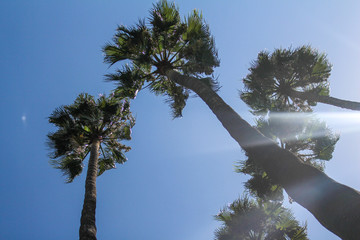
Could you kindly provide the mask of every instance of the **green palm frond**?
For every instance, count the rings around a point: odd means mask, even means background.
[[[253,174],[253,176],[244,184],[245,188],[249,191],[251,195],[256,196],[263,199],[271,200],[282,201],[284,197],[283,194],[283,188],[275,183],[268,177],[266,173],[262,173],[264,174]]]
[[[263,199],[270,200],[283,201],[283,188],[277,184],[270,178],[268,176],[265,171],[256,164],[253,157],[247,154],[248,158],[246,161],[240,161],[239,164],[234,167],[236,172],[250,175],[250,179],[247,180],[244,184],[245,187],[250,194],[251,195]]]
[[[53,153],[51,154],[51,158],[57,158],[70,152],[76,149],[78,150],[80,145],[86,144],[86,140],[84,138],[84,133],[82,129],[78,126],[69,126],[63,125],[57,132],[48,134],[48,144],[51,149],[54,149]]]
[[[169,33],[176,29],[181,23],[180,19],[179,10],[175,3],[170,3],[164,0],[162,0],[157,3],[153,4],[153,8],[150,12],[150,17],[149,19],[152,26],[152,29],[155,36],[164,36],[164,33]],[[164,47],[168,47],[165,44]]]
[[[135,27],[127,28],[124,26],[118,26],[117,31],[114,37],[113,43],[109,43],[104,46],[103,50],[105,53],[105,61],[111,65],[119,61],[126,60],[126,59],[134,61],[139,64],[146,63],[151,60],[150,57],[152,49],[150,35],[149,31],[145,25],[144,20],[140,20]]]
[[[54,168],[59,169],[63,172],[63,175],[67,176],[67,180],[66,181],[67,183],[71,183],[74,179],[77,176],[81,174],[84,167],[83,162],[82,164],[83,158],[87,155],[73,153],[66,156],[62,157],[60,161],[56,160],[51,160],[50,163]]]
[[[116,168],[116,163],[118,164],[122,164],[126,162],[127,160],[126,156],[125,156],[124,152],[128,152],[131,148],[127,146],[122,144],[114,139],[110,138],[105,140],[104,143],[104,149],[102,146],[100,153],[102,157],[99,160],[99,165],[98,176],[99,176],[107,170],[111,169]],[[125,139],[127,138],[122,138]]]
[[[106,79],[106,81],[111,81],[116,82],[118,86],[114,92],[116,97],[121,98],[125,98],[127,97],[133,99],[135,98],[137,94],[141,89],[145,81],[148,74],[145,72],[146,70],[136,67],[130,67],[129,65],[125,65],[120,71],[120,69],[116,70],[116,74],[109,74],[105,75]]]
[[[188,100],[189,94],[188,90],[183,87],[176,84],[173,82],[164,80],[162,81],[157,81],[150,84],[150,88],[152,92],[153,92],[157,95],[167,95],[168,99],[166,101],[170,104],[171,108],[173,111],[173,116],[174,118],[183,116],[182,115],[182,111],[186,104],[186,103],[187,98]]]
[[[189,43],[181,50],[180,56],[181,58],[185,58],[187,61],[184,65],[183,71],[187,74],[188,73],[194,73],[203,74],[209,75],[213,73],[213,68],[218,67],[220,62],[217,57],[218,56],[217,51],[215,47],[214,39],[211,35],[209,27],[204,20],[202,15],[199,11],[195,10],[188,16],[186,23],[187,25],[187,31],[183,35],[184,40]]]
[[[59,127],[66,126],[72,126],[74,125],[74,121],[69,114],[66,108],[62,107],[60,107],[55,109],[49,118],[49,122],[54,124],[54,125]]]
[[[98,167],[98,176],[102,175],[105,171],[112,169],[116,167],[115,164],[115,163],[112,158],[99,158]]]

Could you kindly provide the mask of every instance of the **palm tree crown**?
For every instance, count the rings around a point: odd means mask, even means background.
[[[80,94],[73,104],[58,108],[53,112],[49,118],[49,122],[54,124],[58,128],[56,132],[48,134],[49,145],[53,150],[51,156],[53,165],[57,168],[62,170],[68,177],[67,181],[72,182],[74,178],[82,172],[84,166],[83,161],[90,151],[93,140],[98,140],[101,142],[98,175],[100,175],[106,170],[115,168],[115,163],[124,163],[126,158],[123,152],[129,151],[130,147],[124,145],[119,142],[121,140],[129,140],[131,129],[134,123],[134,119],[130,112],[129,103],[126,101],[120,102],[118,99],[101,96],[97,101],[93,97],[87,94]]]
[[[173,110],[174,117],[179,117],[189,95],[188,90],[172,81],[167,76],[168,70],[176,70],[184,75],[197,77],[203,75],[211,75],[213,72],[213,68],[218,66],[219,64],[213,38],[210,33],[209,28],[203,19],[202,14],[195,10],[183,21],[181,20],[178,9],[174,3],[169,3],[165,0],[163,0],[154,5],[147,23],[141,19],[136,26],[128,28],[124,26],[119,26],[112,42],[104,47],[105,57],[105,61],[111,65],[119,61],[126,60],[130,60],[130,65],[125,65],[122,69],[118,69],[116,73],[107,75],[107,80],[118,82],[120,87],[116,92],[124,96],[134,98],[145,82],[149,82],[149,87],[155,94],[168,96]],[[212,86],[216,83],[208,77],[205,81]]]
[[[306,226],[302,227],[289,210],[281,206],[281,203],[268,201],[264,201],[260,199],[254,200],[244,197],[235,201],[220,211],[220,213],[214,217],[224,224],[215,232],[216,240],[236,240],[240,239],[249,240],[279,240],[281,239],[304,240],[308,239],[306,232]]]
[[[254,113],[266,112],[269,110],[275,111],[279,109],[287,111],[311,111],[311,107],[316,105],[315,101],[301,99],[293,96],[293,92],[304,92],[311,93],[322,96],[329,96],[329,88],[328,79],[330,75],[331,65],[326,58],[326,55],[320,53],[308,46],[305,46],[294,49],[277,49],[271,54],[265,51],[259,53],[257,58],[249,69],[250,73],[243,80],[246,89],[241,94],[241,99],[253,109]]]
[[[299,115],[279,115],[270,113],[267,118],[263,117],[258,118],[256,127],[262,134],[278,143],[280,147],[292,152],[302,161],[315,167],[322,171],[325,169],[325,162],[331,159],[336,144],[340,137],[335,134],[328,128],[326,124],[313,117],[307,116],[299,117]],[[251,178],[245,183],[245,187],[254,195],[263,199],[279,200],[283,200],[282,187],[276,184],[256,162],[256,156],[250,153],[246,153],[248,159],[240,162],[235,171],[251,175]]]
[[[303,46],[294,50],[290,49],[277,49],[271,54],[265,51],[258,54],[258,57],[250,69],[250,73],[243,81],[246,89],[241,95],[242,99],[255,110],[254,113],[265,111],[271,109],[275,109],[280,106],[287,105],[293,107],[288,110],[296,110],[311,111],[311,106],[315,106],[319,102],[347,109],[360,111],[360,103],[341,99],[329,96],[329,84],[328,79],[330,75],[331,66],[327,59],[325,54],[320,53],[308,46]]]

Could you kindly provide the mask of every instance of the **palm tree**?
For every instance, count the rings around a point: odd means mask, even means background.
[[[326,55],[320,53],[308,46],[303,46],[295,49],[276,49],[271,55],[268,51],[263,51],[259,53],[257,58],[249,69],[250,73],[242,80],[245,86],[245,90],[241,95],[242,100],[246,102],[256,112],[266,111],[275,107],[281,107],[289,103],[295,104],[294,109],[301,108],[310,111],[312,106],[315,106],[319,102],[343,108],[360,111],[360,103],[356,102],[338,99],[329,96],[329,85],[328,80],[331,70],[331,65],[326,58]]]
[[[300,226],[299,222],[292,215],[291,211],[281,206],[280,202],[265,201],[260,199],[252,200],[246,196],[236,200],[220,211],[214,218],[223,223],[221,227],[215,231],[215,240],[236,240],[240,239],[245,240],[284,240],[288,239],[295,240],[307,240],[306,226]]]
[[[339,236],[346,239],[357,239],[360,234],[360,229],[356,226],[360,225],[360,195],[356,190],[336,182],[316,168],[304,163],[289,151],[282,149],[274,142],[260,133],[243,119],[228,105],[221,98],[216,92],[216,83],[210,75],[213,73],[213,68],[219,65],[213,39],[207,25],[198,11],[194,11],[186,18],[184,22],[180,20],[178,8],[164,0],[154,5],[150,13],[149,22],[146,26],[145,21],[140,21],[136,26],[129,28],[120,25],[115,35],[113,41],[104,47],[105,61],[112,65],[120,61],[127,60],[128,65],[116,71],[117,73],[108,75],[108,80],[116,80],[119,85],[117,92],[133,97],[142,89],[144,84],[157,94],[168,95],[175,116],[180,116],[190,90],[197,94],[208,106],[229,133],[246,152],[254,155],[258,165],[262,167],[273,180],[283,187],[293,199],[307,209],[327,228]]]
[[[97,101],[91,96],[87,94],[80,94],[73,104],[61,107],[56,109],[49,118],[49,122],[53,124],[58,128],[56,132],[48,133],[49,145],[54,151],[50,154],[54,167],[61,170],[64,174],[68,176],[67,182],[72,182],[82,171],[84,167],[84,161],[87,155],[90,154],[85,185],[85,195],[81,218],[81,223],[79,234],[81,240],[96,240],[95,210],[96,208],[96,177],[102,174],[104,171],[115,168],[116,163],[122,164],[127,160],[124,153],[130,150],[130,147],[121,144],[119,140],[129,140],[130,136],[131,128],[134,124],[134,120],[130,112],[128,101],[121,102],[114,98],[108,98],[101,96]]]

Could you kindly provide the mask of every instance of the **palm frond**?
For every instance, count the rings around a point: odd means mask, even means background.
[[[112,65],[119,61],[126,60],[126,59],[134,61],[140,64],[147,63],[151,62],[152,44],[149,31],[145,25],[144,20],[140,20],[138,24],[135,27],[127,28],[124,26],[118,26],[117,31],[114,37],[113,43],[107,43],[103,48],[105,55],[104,61]]]
[[[180,58],[183,58],[187,60],[183,67],[183,70],[185,74],[192,73],[204,74],[208,75],[212,74],[214,68],[219,66],[220,60],[219,62],[218,56],[213,37],[211,35],[209,27],[204,20],[202,14],[195,9],[188,17],[186,21],[187,27],[187,31],[183,35],[183,39],[188,42],[189,42],[183,49],[180,53]]]
[[[148,74],[145,73],[139,68],[130,67],[129,65],[125,65],[122,70],[118,69],[115,74],[109,74],[105,75],[106,79],[106,81],[112,81],[116,82],[118,86],[115,91],[116,97],[120,98],[124,98],[128,97],[132,99],[134,99],[139,91],[140,91]]]
[[[68,111],[63,105],[62,107],[56,108],[50,116],[49,118],[49,122],[54,124],[55,126],[60,127],[65,126],[69,126],[74,125],[74,119],[71,118],[71,115],[69,115]]]
[[[84,167],[82,161],[82,155],[76,154],[70,154],[66,156],[65,156],[60,159],[50,161],[51,165],[53,165],[55,169],[60,169],[63,173],[64,176],[67,176],[66,183],[71,183],[74,179],[76,176],[80,175]]]
[[[175,3],[170,3],[166,0],[162,0],[157,3],[153,4],[153,8],[150,11],[150,15],[149,20],[152,27],[153,32],[155,36],[159,36],[163,35],[164,37],[164,33],[167,33],[174,30],[180,23],[180,19],[179,10]]]
[[[189,95],[188,90],[184,88],[181,86],[176,85],[174,82],[170,81],[163,80],[161,81],[157,81],[150,84],[150,87],[151,91],[158,95],[164,95],[168,97],[169,98],[165,101],[169,103],[169,104],[172,110],[174,119],[175,118],[183,116],[182,115],[182,111],[186,104],[186,100],[188,99]]]

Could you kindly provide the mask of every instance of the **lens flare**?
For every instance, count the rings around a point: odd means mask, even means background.
[[[280,121],[289,121],[295,124],[299,124],[300,122],[305,121],[310,118],[317,118],[325,122],[329,127],[337,132],[341,133],[352,132],[360,131],[360,113],[344,112],[320,112],[315,114],[309,113],[271,113],[271,117]]]
[[[309,138],[329,137],[335,139],[340,135],[338,134],[360,131],[360,113],[336,112],[305,113],[291,112],[293,113],[285,112],[279,113],[271,113],[257,120],[258,122],[257,128],[267,137],[276,135],[275,141],[283,140],[281,141],[287,141],[305,140]],[[267,143],[266,141],[264,142],[252,142],[248,144],[252,146],[257,145],[263,145]]]

